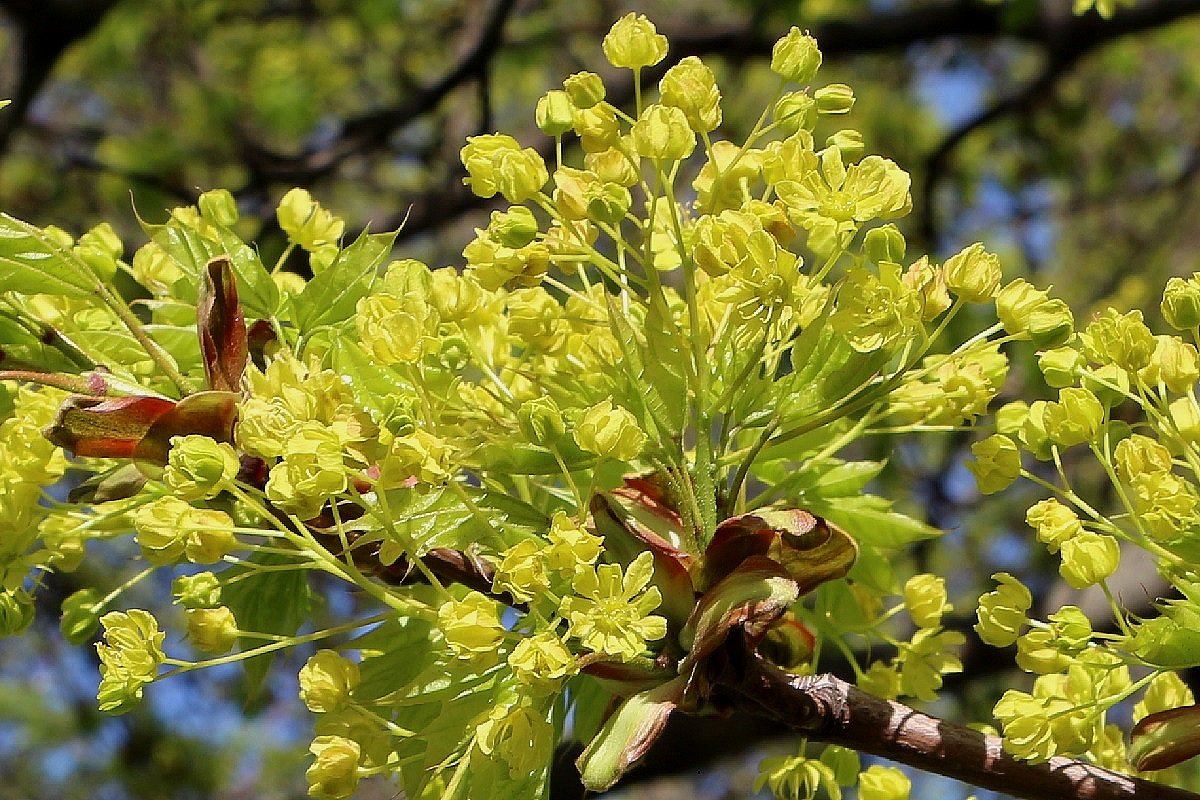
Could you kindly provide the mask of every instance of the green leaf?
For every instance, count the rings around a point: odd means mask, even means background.
[[[5,420],[12,416],[15,410],[15,404],[12,395],[4,383],[0,383],[0,421]]]
[[[796,471],[789,463],[775,462],[756,469],[759,478],[773,484],[773,496],[786,497],[802,505],[815,497],[833,497],[856,496],[882,471],[886,461],[868,461],[842,462],[836,459],[826,459]]]
[[[684,366],[686,355],[681,348],[681,337],[677,327],[663,308],[664,301],[651,302],[645,321],[646,349],[643,372],[645,380],[656,391],[658,399],[671,398],[672,402],[662,404],[661,413],[671,427],[670,433],[677,436],[683,430],[688,406],[687,399],[687,385]]]
[[[353,243],[341,250],[332,264],[314,277],[294,300],[294,315],[296,324],[302,333],[309,334],[318,327],[335,324],[350,318],[359,299],[366,295],[380,268],[390,255],[397,232],[370,234],[364,231]]]
[[[437,652],[431,645],[432,622],[412,617],[405,617],[385,623],[351,642],[348,648],[360,650],[363,656],[360,666],[360,682],[354,689],[355,699],[365,702],[380,701],[401,690],[434,662]]]
[[[279,308],[279,292],[270,274],[262,264],[256,252],[231,231],[220,226],[212,225],[216,238],[207,237],[173,218],[164,224],[154,225],[143,222],[142,226],[148,236],[166,252],[187,275],[172,288],[176,299],[194,303],[198,296],[202,272],[213,256],[226,255],[230,260],[237,284],[238,296],[247,316],[261,318],[273,316]]]
[[[860,494],[846,497],[814,497],[807,501],[807,508],[814,513],[827,518],[842,528],[860,545],[894,548],[898,548],[913,542],[940,536],[942,531],[906,515],[891,509],[891,501],[875,495]]]
[[[98,281],[92,271],[69,250],[60,246],[38,228],[8,215],[0,213],[0,291],[14,291],[29,294],[43,293],[76,298],[92,296]]]
[[[236,568],[224,572],[222,578],[249,573],[235,582],[223,580],[222,601],[232,611],[240,630],[286,636],[294,635],[309,615],[313,600],[305,570],[299,568],[290,570],[254,571],[250,568]],[[253,699],[260,691],[273,659],[273,654],[269,653],[242,660],[246,678],[247,699]],[[294,563],[284,555],[255,555],[250,560],[265,567]],[[241,638],[241,647],[250,649],[262,645],[262,639]]]
[[[171,355],[180,369],[186,374],[199,370],[202,366],[199,343],[195,326],[186,326],[150,324],[143,326],[147,333]],[[141,353],[143,361],[146,357],[144,350]]]
[[[348,337],[336,336],[332,339],[331,352],[333,367],[339,374],[348,377],[351,391],[359,405],[369,411],[377,423],[395,411],[397,396],[412,392],[408,382],[399,375],[397,371],[379,364],[363,350],[362,346]]]
[[[0,369],[23,369],[40,372],[58,372],[75,373],[80,370],[79,365],[72,361],[60,350],[43,342],[14,320],[0,316]]]

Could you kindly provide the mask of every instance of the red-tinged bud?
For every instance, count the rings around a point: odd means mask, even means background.
[[[1166,769],[1200,754],[1200,705],[1191,705],[1150,714],[1139,721],[1131,731],[1130,761],[1138,771]]]

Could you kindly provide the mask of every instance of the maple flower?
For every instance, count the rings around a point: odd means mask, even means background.
[[[653,575],[653,556],[647,551],[639,555],[628,567],[623,576],[620,565],[602,565],[594,569],[580,569],[572,582],[577,595],[565,598],[560,611],[570,622],[569,636],[579,639],[583,646],[595,652],[627,660],[643,653],[647,642],[661,639],[666,633],[666,619],[649,613],[660,605],[662,598],[658,587],[647,587]]]

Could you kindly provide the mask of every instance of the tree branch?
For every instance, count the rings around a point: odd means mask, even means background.
[[[1003,751],[1000,738],[926,715],[902,704],[877,698],[830,674],[800,677],[788,675],[759,657],[752,657],[738,686],[733,687],[746,705],[767,717],[786,724],[812,739],[850,748],[1026,800],[1197,800],[1200,795],[1107,770],[1061,756],[1039,764],[1019,760]]]

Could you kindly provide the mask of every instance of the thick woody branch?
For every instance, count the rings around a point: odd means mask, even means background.
[[[1198,800],[1200,795],[1106,770],[1083,762],[1058,756],[1038,765],[1017,759],[1003,752],[1000,738],[932,717],[897,702],[886,701],[863,692],[833,675],[791,676],[759,658],[751,658],[737,691],[745,705],[765,716],[787,724],[809,738],[846,747],[1027,800]]]

